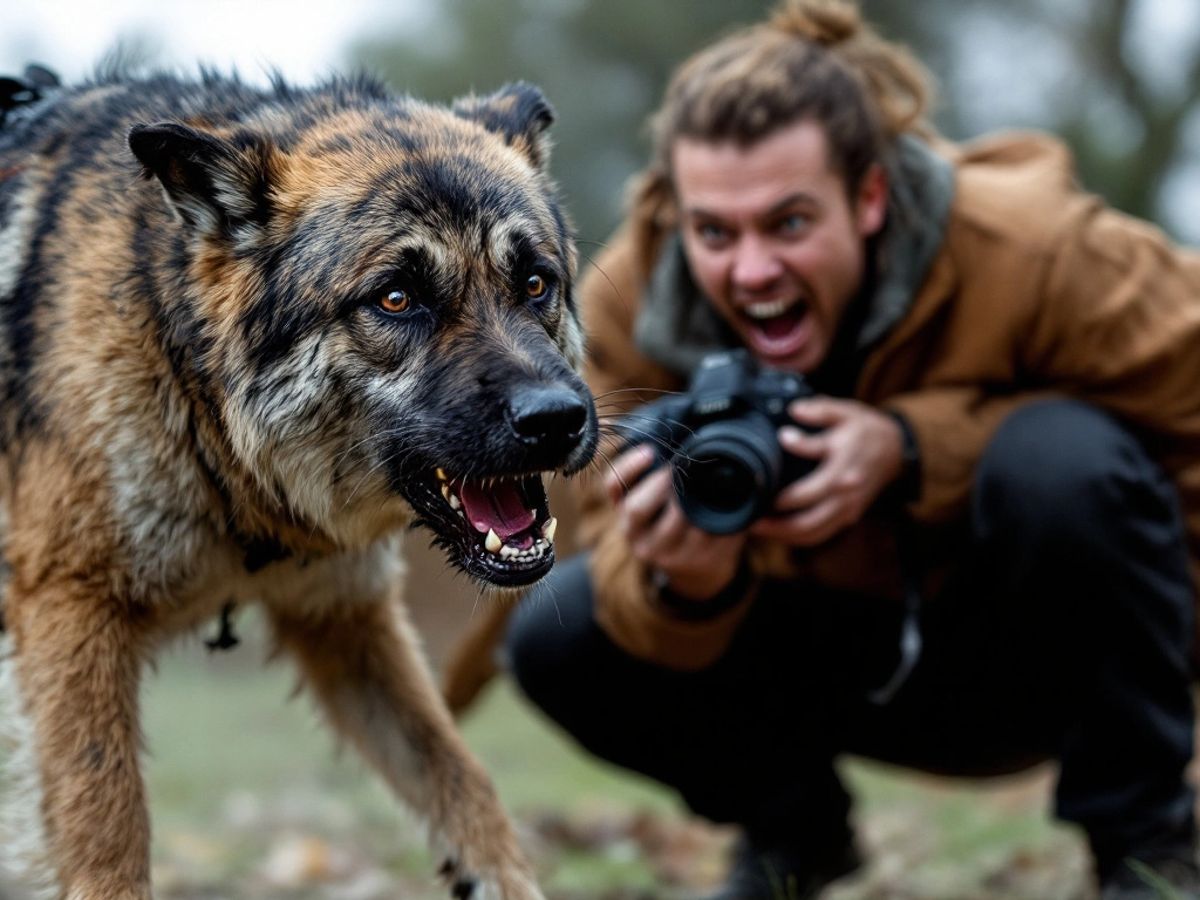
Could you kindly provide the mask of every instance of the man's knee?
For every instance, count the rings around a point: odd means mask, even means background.
[[[1060,547],[1066,545],[1081,549],[1102,538],[1106,529],[1123,527],[1131,519],[1144,519],[1172,528],[1180,528],[1174,487],[1129,431],[1103,411],[1078,401],[1055,400],[1036,403],[1018,410],[1001,424],[979,463],[973,499],[973,512],[976,528],[986,533],[1007,532]]]

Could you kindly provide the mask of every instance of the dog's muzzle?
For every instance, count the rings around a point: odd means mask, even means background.
[[[400,481],[420,515],[420,522],[432,527],[451,560],[474,577],[491,584],[513,587],[537,581],[554,563],[554,541],[557,522],[551,514],[543,477],[556,473],[571,475],[590,463],[597,444],[597,420],[591,398],[582,382],[557,381],[509,385],[504,394],[472,409],[472,417],[456,416],[457,421],[470,423],[466,433],[459,433],[452,443],[454,451],[431,461],[425,474]]]

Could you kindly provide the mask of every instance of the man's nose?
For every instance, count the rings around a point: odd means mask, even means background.
[[[738,243],[732,271],[732,279],[735,287],[749,291],[761,290],[770,286],[783,274],[783,266],[780,260],[762,240],[754,237],[747,237]]]

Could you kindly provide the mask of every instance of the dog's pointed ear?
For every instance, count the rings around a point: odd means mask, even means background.
[[[555,119],[553,108],[540,89],[526,82],[514,82],[506,85],[494,93],[485,97],[468,96],[455,101],[452,108],[460,116],[477,121],[486,128],[502,135],[507,143],[520,151],[539,169],[544,170],[549,160],[550,140],[546,132]]]
[[[266,222],[270,214],[269,187],[273,150],[268,140],[257,136],[242,136],[235,141],[175,123],[132,126],[128,136],[128,145],[143,167],[143,177],[159,179],[169,200],[184,222],[198,233],[213,238],[223,237],[243,241],[255,234]]]

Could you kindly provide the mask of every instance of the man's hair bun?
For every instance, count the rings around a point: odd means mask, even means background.
[[[771,16],[770,25],[780,31],[828,47],[834,47],[858,35],[864,23],[856,5],[840,0],[787,0]]]

